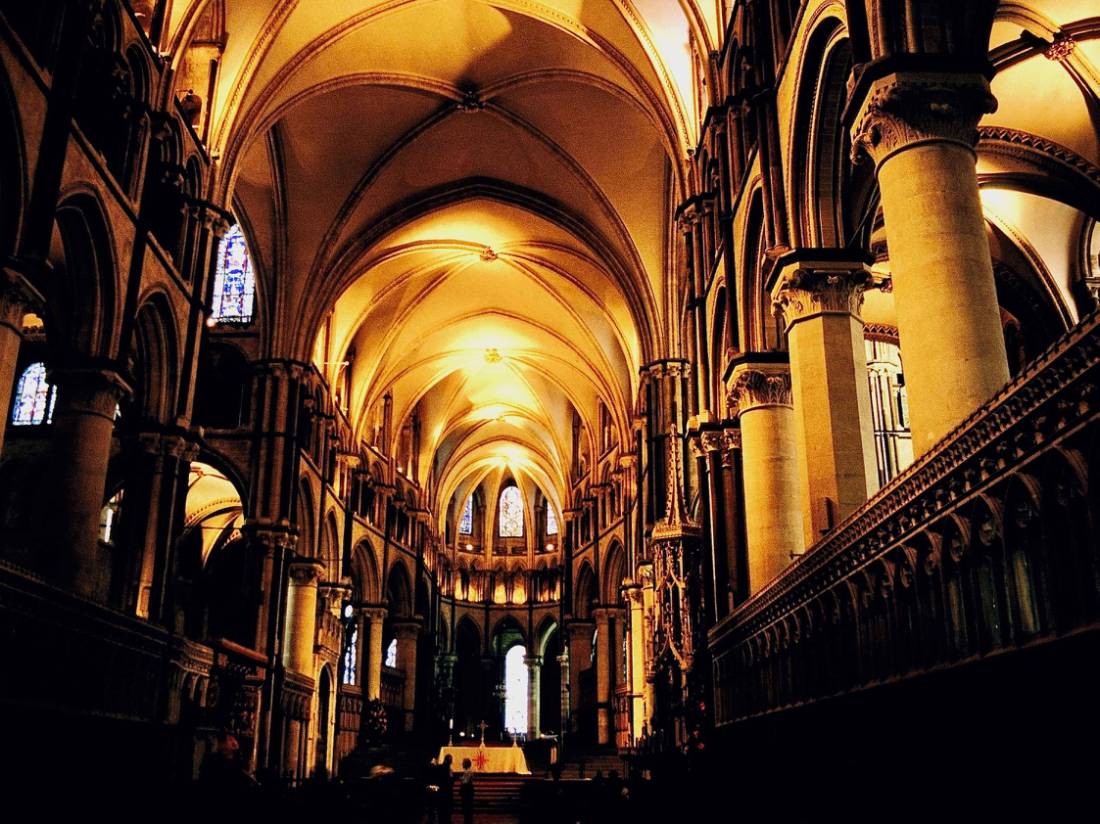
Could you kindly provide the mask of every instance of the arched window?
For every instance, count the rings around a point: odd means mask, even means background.
[[[510,485],[502,491],[499,501],[499,509],[498,516],[500,537],[522,537],[524,533],[523,514],[523,503],[518,487],[514,485]]]
[[[508,731],[515,733],[526,733],[528,729],[528,672],[524,659],[527,652],[523,646],[517,644],[509,650],[505,658],[505,726]]]
[[[51,422],[56,396],[54,388],[47,380],[45,363],[35,362],[26,367],[19,379],[16,390],[11,422],[14,426],[36,425]]]
[[[396,668],[397,664],[397,641],[395,637],[391,641],[386,651],[384,662],[385,667]]]
[[[459,533],[463,535],[471,535],[473,531],[473,496],[469,495],[466,499],[459,527]]]
[[[342,662],[342,683],[346,685],[355,685],[356,681],[358,661],[358,623],[355,617],[354,607],[350,604],[345,604],[343,614],[345,629],[345,647]]]
[[[222,323],[247,324],[252,321],[255,283],[252,264],[244,235],[238,223],[230,228],[221,241],[212,297],[212,319]]]
[[[555,512],[551,505],[547,504],[546,513],[546,533],[548,536],[553,535],[557,535],[559,530]]]

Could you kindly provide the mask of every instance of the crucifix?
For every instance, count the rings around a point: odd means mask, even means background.
[[[480,744],[483,748],[485,745],[485,732],[488,726],[488,725],[483,719],[478,726],[481,733],[481,737]]]

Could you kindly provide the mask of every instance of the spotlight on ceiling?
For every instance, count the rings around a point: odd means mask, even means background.
[[[501,354],[495,347],[491,347],[484,350],[484,360],[488,363],[492,364],[501,361],[503,356]]]

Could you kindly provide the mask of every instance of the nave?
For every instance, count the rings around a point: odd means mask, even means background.
[[[1065,815],[1090,785],[1100,631],[1099,384],[1100,375],[1100,20],[1091,0],[195,0],[2,0],[0,13],[0,283],[0,705],[10,726],[0,777],[53,811],[189,818],[311,816],[418,821],[448,797],[461,816],[463,760],[470,758],[476,814],[538,822],[721,815],[794,820]]]

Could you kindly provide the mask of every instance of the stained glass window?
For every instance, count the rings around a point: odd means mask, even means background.
[[[499,537],[523,537],[523,505],[521,496],[517,486],[511,485],[504,489],[500,496],[498,517],[499,521]]]
[[[220,246],[212,300],[212,318],[223,323],[247,324],[252,320],[255,282],[250,256],[244,235],[239,225],[235,225],[224,235]]]
[[[355,619],[354,607],[350,604],[346,604],[344,608],[345,636],[346,644],[343,656],[342,677],[342,683],[346,685],[355,685],[356,677],[358,650],[358,623]]]
[[[548,504],[546,511],[546,535],[558,535],[558,525],[553,507]]]
[[[386,651],[384,663],[386,667],[393,668],[397,667],[397,641],[395,637],[391,641]]]
[[[473,531],[473,495],[467,497],[465,503],[459,527],[459,533],[465,535],[470,535]]]
[[[56,396],[52,386],[47,380],[45,363],[35,362],[26,367],[19,379],[16,390],[14,406],[11,421],[13,425],[36,425],[51,422]]]

